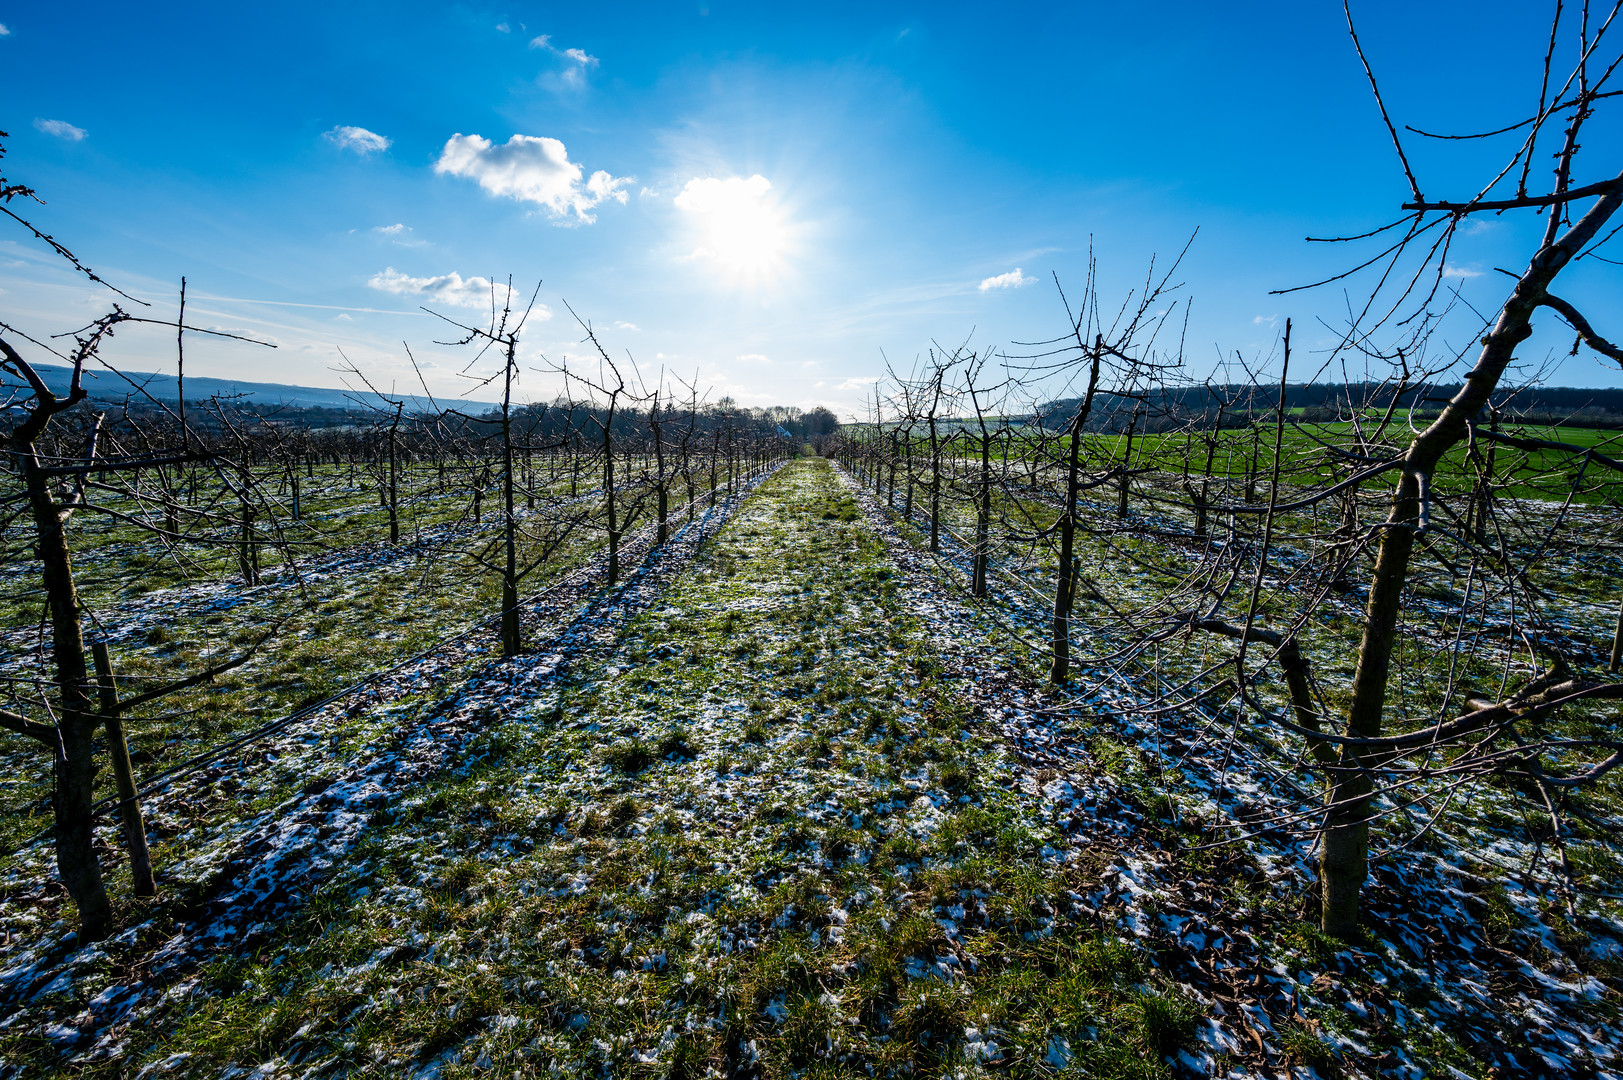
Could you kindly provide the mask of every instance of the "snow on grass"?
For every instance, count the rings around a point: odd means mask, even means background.
[[[1079,671],[1075,682],[1095,687],[1082,701],[1048,698],[1029,650],[1011,640],[1006,621],[1033,610],[1029,598],[1002,593],[993,612],[966,609],[954,577],[967,577],[966,552],[948,545],[945,575],[921,547],[924,539],[846,477],[849,487],[880,528],[897,563],[910,570],[905,588],[914,610],[930,617],[947,667],[958,670],[966,694],[1000,725],[1008,747],[1033,778],[1046,797],[1067,808],[1073,844],[1096,884],[1088,899],[1155,953],[1157,967],[1209,1013],[1207,1066],[1226,1058],[1259,1070],[1282,1061],[1357,1075],[1426,1075],[1446,1067],[1513,1075],[1616,1075],[1623,1066],[1616,952],[1623,930],[1617,906],[1604,897],[1581,898],[1581,930],[1531,881],[1483,862],[1485,845],[1504,844],[1504,861],[1526,865],[1534,846],[1484,834],[1481,822],[1463,820],[1430,850],[1400,850],[1375,862],[1366,896],[1372,940],[1354,949],[1322,937],[1310,924],[1316,912],[1311,837],[1263,827],[1243,843],[1209,846],[1234,832],[1206,826],[1289,813],[1313,798],[1311,778],[1298,776],[1289,758],[1243,739],[1214,747],[1181,717],[1154,724],[1123,709],[1143,694],[1118,673]]]
[[[1185,1030],[1181,1006],[1160,994],[1135,950],[1099,932],[1051,854],[1055,828],[1013,791],[1007,756],[965,729],[972,719],[932,666],[928,630],[899,600],[894,566],[825,463],[808,461],[770,479],[682,575],[650,585],[623,620],[581,620],[555,672],[504,691],[465,766],[423,780],[359,837],[323,887],[249,941],[219,943],[226,954],[189,970],[152,1003],[91,1031],[75,1049],[87,1074],[152,1067],[182,1052],[191,1075],[280,1067],[292,1074],[476,1075],[517,1069],[571,1074],[797,1072],[817,1063],[878,1071],[963,1069],[1046,1060],[1052,1035],[1070,1040],[1079,1061],[1135,1068],[1163,1036]],[[12,1031],[65,1022],[115,980],[86,979],[57,1008],[30,1005],[12,1017]],[[19,1038],[7,1053],[20,1066],[51,1058]]]
[[[124,934],[98,947],[77,949],[52,900],[26,890],[46,867],[14,867],[3,912],[17,944],[0,952],[7,970],[0,1061],[19,1076],[70,1068],[85,1076],[462,1076],[1169,1075],[1483,1075],[1490,1062],[1525,1073],[1611,1075],[1620,1039],[1606,983],[1527,947],[1521,897],[1432,859],[1385,866],[1371,892],[1382,933],[1356,949],[1322,939],[1303,920],[1309,854],[1287,834],[1209,850],[1207,825],[1242,805],[1279,806],[1281,781],[1244,775],[1258,757],[1242,752],[1226,771],[1166,733],[1131,726],[1111,711],[1133,688],[1104,684],[1083,705],[1057,710],[1029,656],[953,595],[935,565],[829,462],[804,460],[776,473],[715,529],[684,535],[626,584],[560,621],[520,660],[444,669],[400,697],[382,695],[337,730],[292,735],[206,788],[165,859],[190,868],[163,905],[125,908]]]

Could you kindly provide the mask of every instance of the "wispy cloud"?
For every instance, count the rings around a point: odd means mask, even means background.
[[[89,133],[85,130],[65,121],[54,119],[36,118],[32,124],[38,131],[69,142],[76,142],[84,140]]]
[[[563,61],[563,69],[551,76],[551,80],[568,88],[584,87],[587,71],[600,65],[600,60],[579,48],[559,48],[552,43],[551,36],[543,34],[532,39],[529,44],[530,49],[543,51]]]
[[[740,354],[736,358],[739,362],[762,364],[768,364],[772,362],[769,357],[763,354],[757,353]]]
[[[413,277],[388,266],[383,272],[374,275],[368,282],[369,287],[382,292],[417,299],[425,303],[436,303],[469,308],[489,308],[493,299],[498,306],[508,301],[507,286],[503,284],[492,285],[491,280],[476,276],[465,278],[456,272],[430,277]],[[542,321],[551,318],[551,311],[543,305],[537,304],[530,317]]]
[[[1279,321],[1279,315],[1275,314],[1263,315],[1260,314],[1253,317],[1252,322],[1254,325],[1267,326],[1271,328],[1276,327]]]
[[[1445,264],[1442,273],[1443,278],[1469,279],[1483,276],[1483,271],[1471,269],[1450,264]]]
[[[214,324],[205,328],[209,333],[229,335],[249,338],[255,341],[276,347],[283,347],[286,343],[282,338],[267,332],[263,326],[254,327],[248,326]]]
[[[978,286],[979,291],[984,292],[994,289],[1011,289],[1025,286],[1033,283],[1038,279],[1023,274],[1022,269],[1017,267],[1014,271],[983,279]]]
[[[324,133],[324,138],[339,148],[352,150],[364,156],[387,150],[392,144],[392,140],[384,136],[358,126],[339,125]]]
[[[490,194],[541,204],[557,218],[567,218],[572,213],[576,222],[589,224],[596,220],[591,210],[606,200],[627,202],[626,186],[634,182],[634,178],[617,178],[602,170],[596,171],[582,184],[582,167],[568,159],[566,146],[558,139],[514,134],[506,144],[497,145],[478,135],[457,134],[448,140],[435,167],[435,172],[473,179]]]
[[[505,34],[511,34],[511,27],[509,23],[505,22],[497,23],[495,29],[499,32]]]
[[[396,223],[391,225],[377,226],[370,230],[374,233],[389,240],[396,246],[412,248],[429,246],[426,241],[415,238],[412,228],[401,223]]]
[[[640,332],[640,327],[632,322],[622,321],[616,321],[613,326],[618,329],[630,332]]]
[[[0,24],[0,37],[9,36],[11,33],[10,29],[4,24]]]

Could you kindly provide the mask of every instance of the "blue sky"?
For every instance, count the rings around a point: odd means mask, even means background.
[[[1090,243],[1100,257],[1106,301],[1139,284],[1152,254],[1166,260],[1199,228],[1180,277],[1192,302],[1186,354],[1197,377],[1220,355],[1267,356],[1287,315],[1310,359],[1346,303],[1340,289],[1269,296],[1350,266],[1355,253],[1302,239],[1391,221],[1407,191],[1336,4],[746,5],[718,2],[619,6],[346,4],[208,5],[0,4],[10,175],[34,185],[50,203],[34,216],[106,276],[167,312],[184,273],[197,322],[273,338],[277,351],[197,341],[187,364],[193,373],[336,386],[340,349],[383,385],[415,386],[401,342],[412,345],[436,393],[458,390],[460,362],[420,303],[471,319],[488,278],[540,289],[544,313],[524,334],[531,368],[585,354],[567,303],[648,376],[663,367],[746,403],[857,408],[887,356],[904,367],[933,341],[994,347],[1052,336],[1066,327],[1051,275],[1080,288]],[[1361,34],[1398,122],[1456,130],[1498,127],[1531,111],[1549,13],[1517,3],[1356,4]],[[13,233],[0,248],[0,311],[31,332],[65,330],[105,304]],[[1493,266],[1523,267],[1540,223],[1500,218],[1471,233],[1452,253],[1450,283],[1490,311],[1505,291]],[[1469,195],[1510,148],[1437,143],[1408,146],[1429,196]],[[170,335],[130,329],[107,354],[132,368],[173,370]],[[1620,282],[1615,268],[1587,261],[1565,290],[1600,316]],[[1586,354],[1559,362],[1551,381],[1569,385],[1623,385],[1617,369]],[[1533,363],[1564,351],[1571,333],[1546,327],[1522,354]],[[549,397],[557,378],[532,369],[524,393]],[[1617,129],[1598,125],[1587,141],[1602,148]]]

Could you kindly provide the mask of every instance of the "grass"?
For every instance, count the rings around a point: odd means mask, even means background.
[[[1210,1021],[1238,1022],[1184,990],[1212,979],[1270,1013],[1274,1059],[1329,1072],[1353,1063],[1340,1038],[1361,1039],[1375,1056],[1400,1046],[1426,1066],[1470,1060],[1438,1016],[1457,987],[1424,1003],[1380,934],[1353,956],[1303,922],[1297,872],[1231,847],[1196,852],[1210,799],[1165,754],[1101,712],[1076,728],[1092,759],[1091,791],[1119,795],[1094,817],[1076,799],[1039,793],[1056,776],[1021,762],[978,703],[964,660],[996,648],[979,634],[934,623],[879,533],[826,460],[798,461],[762,486],[681,575],[613,633],[577,635],[561,672],[495,708],[445,768],[399,791],[308,900],[177,977],[187,985],[112,1025],[119,1054],[75,1061],[73,1076],[124,1077],[183,1053],[181,1072],[205,1076],[260,1067],[313,1075],[564,1076],[1058,1076],[1171,1078],[1179,1053],[1208,1054]],[[206,896],[230,845],[194,822],[165,836],[158,859],[177,872],[156,904],[119,896],[134,936],[78,969],[60,1001],[19,1002],[0,1034],[0,1065],[40,1075],[63,1067],[40,1031],[142,973],[153,951]],[[437,688],[336,733],[362,747],[431,716]],[[1488,891],[1468,904],[1501,944],[1526,940],[1510,894]],[[1315,976],[1326,975],[1362,1012],[1314,1004]],[[266,810],[301,777],[290,769],[260,794]],[[1591,856],[1586,869],[1607,874],[1614,864]],[[1198,925],[1205,945],[1175,936]],[[1288,984],[1288,1006],[1267,994]]]
[[[908,614],[880,567],[886,555],[825,462],[811,462],[768,483],[652,612],[629,624],[612,650],[578,667],[557,689],[562,720],[539,732],[529,719],[502,719],[506,750],[412,798],[412,810],[370,838],[305,919],[274,931],[248,955],[220,959],[202,972],[203,999],[168,1003],[131,1030],[122,1069],[186,1049],[188,1068],[207,1072],[270,1055],[383,1076],[438,1060],[446,1077],[520,1070],[662,1075],[755,1068],[762,1076],[936,1074],[983,1062],[1021,1074],[1046,1073],[1051,1040],[1065,1040],[1101,1074],[1163,1076],[1159,1055],[1187,1038],[1186,1007],[1148,988],[1132,946],[1066,914],[1033,936],[1033,906],[1059,914],[1071,907],[1059,868],[1038,853],[1051,827],[1013,795],[1009,765],[992,744],[962,741],[954,689],[922,661],[928,630]],[[775,668],[809,654],[819,659],[800,681],[763,682]],[[747,746],[759,757],[749,775],[719,766]],[[663,730],[647,721],[674,708],[694,718]],[[634,649],[649,657],[644,667],[621,672],[616,658]],[[863,735],[878,714],[891,750]],[[700,664],[671,648],[698,639]],[[8,1043],[0,1060],[18,1061],[24,1046]],[[524,711],[554,716],[551,700]],[[518,855],[488,858],[494,842]],[[1061,1004],[1043,987],[1064,984]],[[766,700],[769,720],[747,707]],[[724,644],[747,640],[742,657]]]
[[[147,707],[125,725],[138,775],[149,774],[242,732],[324,698],[487,617],[500,606],[500,579],[467,554],[499,528],[491,514],[478,529],[465,520],[465,499],[442,492],[431,469],[406,484],[403,544],[428,529],[461,525],[447,543],[389,549],[385,513],[363,474],[360,488],[352,487],[346,470],[329,466],[304,479],[302,521],[281,525],[311,558],[338,559],[337,572],[310,573],[294,581],[245,589],[237,584],[235,558],[222,548],[179,544],[174,557],[155,539],[131,527],[79,515],[71,539],[82,600],[89,614],[87,634],[111,633],[111,658],[125,696],[190,675],[275,631],[256,657],[229,675]],[[0,848],[10,848],[50,826],[51,763],[31,740],[0,731],[0,800],[11,812],[0,816]],[[14,595],[0,602],[0,633],[10,630],[0,664],[9,676],[41,677],[44,671],[34,650],[39,602]],[[579,529],[522,583],[521,592],[531,595],[584,563],[607,544],[599,530]],[[0,569],[0,588],[27,585],[32,563],[21,558]],[[537,560],[547,538],[531,527],[518,546],[521,565]],[[101,770],[97,795],[113,794],[111,770]],[[24,540],[16,525],[0,546]],[[567,481],[559,481],[550,494],[567,495]]]

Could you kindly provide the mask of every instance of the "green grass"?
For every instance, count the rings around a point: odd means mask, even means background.
[[[99,617],[115,627],[125,604],[164,588],[222,585],[219,604],[157,604],[145,629],[109,648],[124,696],[193,674],[276,631],[253,660],[224,677],[142,709],[125,722],[137,778],[338,691],[490,616],[501,605],[498,575],[470,559],[467,550],[498,535],[497,517],[488,511],[474,539],[291,585],[238,586],[235,556],[227,549],[180,543],[173,552],[133,527],[81,514],[72,519],[71,546],[87,612],[87,635],[95,636]],[[347,469],[325,466],[302,480],[302,521],[279,523],[305,556],[387,540],[386,515],[363,469],[354,488]],[[51,760],[30,740],[5,731],[0,734],[0,802],[13,812],[0,816],[0,848],[8,848],[50,826]],[[467,512],[467,492],[452,485],[441,494],[435,469],[423,469],[404,483],[402,541],[408,543],[419,530],[460,520]],[[578,529],[521,583],[521,595],[538,591],[600,552],[607,542],[600,529]],[[38,600],[0,600],[0,628],[31,628],[39,623]],[[519,563],[538,560],[547,537],[531,525],[521,532]],[[41,675],[37,656],[15,651],[5,659],[5,675]],[[21,558],[0,574],[0,584],[28,585],[34,564]],[[111,771],[101,770],[98,795],[114,793]],[[558,478],[548,490],[566,496],[568,481]],[[268,548],[262,570],[277,566]],[[4,540],[21,543],[18,525]],[[538,484],[546,481],[546,469],[538,465]]]
[[[599,644],[578,637],[566,675],[495,712],[447,771],[399,793],[317,895],[289,918],[225,949],[199,972],[192,992],[173,995],[121,1031],[123,1056],[75,1065],[77,1076],[121,1077],[182,1051],[187,1073],[215,1075],[281,1058],[317,1075],[398,1076],[433,1064],[444,1078],[532,1075],[662,1077],[751,1072],[762,1077],[1007,1075],[1170,1078],[1169,1056],[1197,1046],[1207,1012],[1178,987],[1150,895],[1133,912],[1153,936],[1141,944],[1108,912],[1083,904],[1105,866],[1131,853],[1153,859],[1258,945],[1257,987],[1272,964],[1285,974],[1335,972],[1358,1001],[1402,999],[1410,1014],[1381,1013],[1366,1024],[1336,1010],[1276,1016],[1275,1058],[1329,1075],[1342,1064],[1331,1039],[1343,1029],[1378,1053],[1400,1045],[1426,1067],[1470,1059],[1428,1014],[1422,987],[1343,971],[1341,947],[1302,922],[1302,900],[1242,849],[1188,850],[1203,839],[1189,815],[1208,798],[1102,717],[1075,734],[1145,820],[1131,838],[1092,837],[1031,791],[1031,778],[964,698],[964,685],[875,531],[825,460],[799,460],[763,486],[654,603]],[[203,890],[213,869],[177,883],[154,905],[120,895],[121,912],[155,945]],[[41,1073],[57,1064],[33,1031],[52,1006],[41,1001],[0,1036],[0,1062]],[[1489,891],[1467,902],[1496,946],[1520,949],[1531,939],[1507,896]],[[143,949],[114,944],[104,965],[79,977],[60,1009],[67,1015],[142,962]],[[440,690],[342,731],[357,746],[412,725]],[[1175,565],[1155,544],[1128,539],[1085,558],[1132,557],[1153,572]],[[201,831],[165,840],[163,865],[200,858],[211,842]],[[1123,573],[1100,584],[1118,599],[1133,587]],[[1580,867],[1601,876],[1616,866],[1590,853]],[[1164,671],[1194,661],[1167,651]],[[1012,648],[993,637],[965,649]]]
[[[203,996],[172,1001],[131,1031],[122,1063],[84,1066],[82,1076],[111,1075],[186,1049],[189,1069],[208,1073],[278,1055],[367,1075],[395,1075],[460,1047],[444,1077],[530,1072],[664,1076],[756,1067],[762,1076],[947,1074],[978,1061],[1017,1075],[1046,1075],[1060,1045],[1088,1075],[1166,1077],[1161,1057],[1189,1039],[1191,1008],[1153,986],[1137,949],[1067,913],[1069,884],[1039,850],[1053,828],[1012,790],[1011,766],[993,744],[959,737],[965,718],[952,687],[924,663],[928,630],[906,611],[885,568],[886,554],[824,461],[790,468],[756,495],[656,607],[630,624],[609,652],[587,658],[550,699],[500,722],[502,751],[410,798],[410,811],[376,832],[306,913],[242,954],[221,958],[203,971]],[[28,1061],[24,1043],[0,1043],[0,1061]],[[633,650],[647,663],[620,670]],[[562,718],[540,728],[525,715]]]

